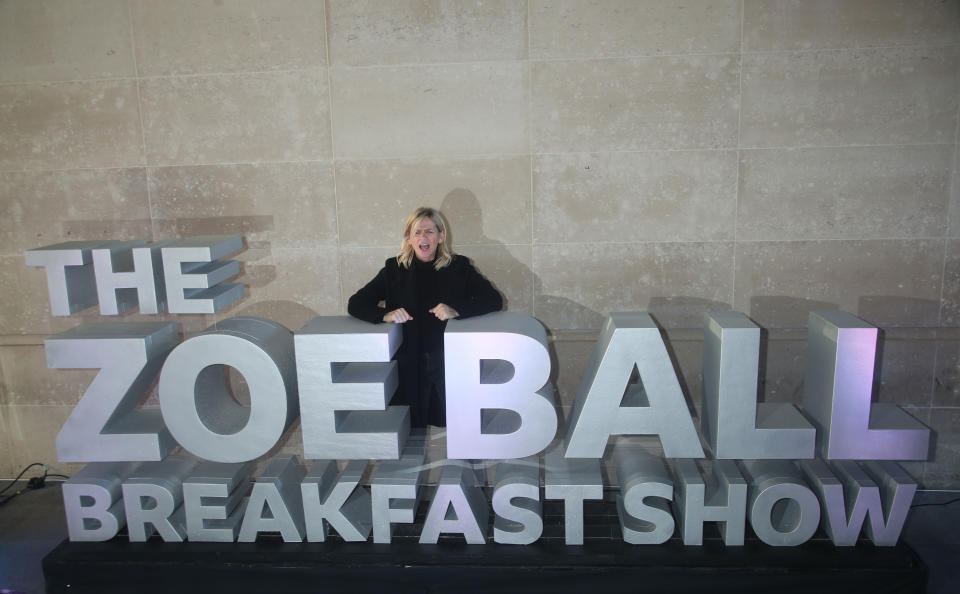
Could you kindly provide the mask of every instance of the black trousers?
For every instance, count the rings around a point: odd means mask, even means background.
[[[443,428],[446,424],[444,355],[442,351],[419,352],[418,361],[418,389],[416,394],[409,396],[412,427],[422,428],[431,425]]]

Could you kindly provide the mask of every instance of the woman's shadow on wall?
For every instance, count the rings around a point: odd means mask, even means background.
[[[516,258],[504,242],[490,237],[484,232],[483,213],[479,200],[470,189],[456,188],[447,193],[439,209],[452,224],[448,232],[455,247],[466,246],[464,251],[482,254],[482,262],[477,262],[477,258],[471,258],[477,268],[494,286],[504,298],[504,309],[523,312],[533,316],[535,312],[534,303],[540,295],[551,300],[552,306],[568,313],[571,319],[598,318],[603,315],[579,303],[563,297],[543,295],[541,280],[528,265]],[[538,318],[550,334],[554,330],[547,324]],[[508,277],[508,281],[497,277],[498,273]],[[489,271],[484,269],[484,262],[492,267]]]
[[[546,326],[549,332],[582,328],[597,330],[602,326],[609,312],[601,312],[563,296],[546,292],[541,278],[526,264],[517,259],[502,241],[490,237],[484,232],[482,207],[475,194],[470,189],[456,188],[447,193],[439,209],[452,221],[450,234],[455,246],[467,246],[466,252],[475,247],[482,247],[482,251],[488,253],[487,262],[496,262],[501,269],[509,274],[517,271],[528,280],[528,296],[517,300],[527,303],[508,303],[515,310],[533,314]],[[681,327],[698,326],[702,324],[702,314],[707,311],[730,310],[730,304],[691,296],[657,296],[650,299],[645,309],[667,327]],[[512,292],[488,270],[481,270],[508,301]],[[551,317],[561,317],[569,322],[563,326],[551,327]]]

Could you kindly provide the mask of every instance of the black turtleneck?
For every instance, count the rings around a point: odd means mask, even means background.
[[[414,257],[413,262],[417,303],[415,312],[410,312],[419,331],[420,346],[422,351],[438,353],[443,352],[443,334],[446,324],[429,311],[439,303],[437,280],[438,275],[434,265],[434,261],[424,262]]]

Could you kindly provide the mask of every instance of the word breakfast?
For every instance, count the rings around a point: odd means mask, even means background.
[[[619,488],[617,507],[624,540],[634,544],[663,544],[678,528],[686,545],[702,545],[705,522],[718,522],[727,546],[743,545],[746,521],[760,540],[772,546],[796,546],[810,539],[820,525],[836,546],[854,545],[863,531],[876,546],[896,544],[918,486],[895,461],[927,459],[930,431],[894,404],[871,403],[878,328],[839,310],[810,312],[803,406],[757,402],[761,329],[740,312],[728,311],[707,314],[703,350],[702,436],[713,457],[707,460],[661,331],[647,312],[611,313],[606,321],[560,437],[546,331],[533,317],[507,312],[448,322],[444,336],[448,454],[427,511],[419,542],[436,543],[441,534],[461,534],[468,543],[485,543],[491,506],[495,543],[529,544],[542,536],[542,500],[563,500],[566,544],[583,544],[585,501],[604,499],[601,465],[610,439]],[[108,541],[126,524],[131,541],[144,541],[156,532],[164,541],[254,541],[261,532],[278,532],[286,542],[324,541],[332,527],[343,540],[390,543],[394,524],[413,523],[425,471],[423,437],[411,434],[408,407],[389,404],[399,380],[395,354],[403,337],[397,324],[371,324],[343,316],[318,316],[294,333],[269,319],[234,316],[180,343],[175,322],[103,322],[79,326],[45,340],[48,367],[101,369],[55,439],[60,461],[90,463],[63,485],[70,540]],[[209,236],[159,242],[70,242],[26,251],[26,264],[45,268],[52,314],[69,315],[97,305],[104,316],[138,307],[141,314],[215,313],[244,297],[243,285],[223,282],[239,273],[238,262],[220,259],[243,248],[241,236]],[[304,458],[314,461],[306,473],[295,455],[274,455],[250,487],[253,461],[269,453],[299,416]],[[489,502],[467,460],[499,460]],[[249,389],[249,407],[233,400],[225,377],[227,367],[241,374]],[[664,456],[652,455],[625,436],[658,437]],[[159,409],[138,405],[158,375]],[[380,461],[367,486],[361,484],[370,460]],[[544,480],[541,489],[539,456],[545,451]],[[179,446],[191,455],[172,453]]]

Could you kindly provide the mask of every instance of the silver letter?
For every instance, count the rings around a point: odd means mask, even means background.
[[[826,459],[926,460],[929,444],[929,430],[899,407],[889,404],[871,404],[877,339],[877,328],[846,312],[834,311],[821,311],[809,313],[804,409],[817,425],[819,454]]]
[[[435,495],[431,503],[424,523],[419,542],[436,544],[441,533],[454,533],[463,534],[467,544],[486,544],[485,534],[489,517],[487,502],[479,487],[475,486],[475,476],[472,468],[465,467],[463,462],[448,460],[442,469]],[[454,517],[450,518],[451,512]]]
[[[371,503],[374,543],[391,543],[393,523],[413,523],[425,456],[422,445],[412,445],[408,444],[399,460],[381,461],[376,474],[371,481]],[[399,500],[398,506],[392,508],[390,504],[395,500]]]
[[[201,464],[183,484],[184,505],[187,524],[187,537],[189,541],[200,542],[233,542],[238,534],[244,506],[240,505],[248,491],[248,480],[252,467],[252,463],[230,464],[207,462]],[[204,505],[203,499],[216,498],[222,500],[214,504]]]
[[[124,506],[121,500],[121,483],[124,477],[135,469],[137,463],[90,463],[63,483],[62,489],[69,539],[76,542],[99,542],[112,539],[125,524]]]
[[[281,454],[272,459],[263,473],[256,480],[253,486],[240,529],[238,542],[255,542],[258,532],[280,532],[284,542],[299,542],[303,541],[304,523],[302,503],[299,491],[299,486],[304,476],[304,471],[295,455]]]
[[[91,307],[97,303],[97,296],[94,272],[91,259],[91,252],[93,248],[108,246],[116,242],[110,241],[72,241],[25,251],[26,266],[45,267],[52,315],[59,316],[67,316]]]
[[[170,432],[184,448],[199,457],[216,462],[242,462],[255,459],[268,452],[298,416],[298,406],[292,333],[279,324],[262,318],[235,317],[218,323],[201,334],[183,342],[172,351],[160,374],[159,395],[162,413]],[[241,406],[230,395],[225,383],[224,365],[232,367],[242,374],[249,388],[250,407]]]
[[[445,362],[447,437],[447,450],[449,458],[464,459],[511,459],[537,454],[549,445],[556,433],[557,419],[549,377],[551,368],[545,329],[533,318],[519,313],[502,312],[460,321],[449,321],[445,333]]]
[[[666,457],[703,458],[704,454],[673,367],[658,327],[648,314],[639,312],[610,314],[604,326],[589,365],[578,389],[567,432],[565,456],[569,458],[601,458],[610,435],[659,435]],[[639,373],[643,386],[628,385],[634,366]],[[621,406],[621,400],[629,401],[629,405]],[[628,390],[624,399],[624,387]]]
[[[817,530],[820,520],[820,504],[814,494],[806,485],[798,468],[790,461],[753,460],[743,462],[749,481],[749,518],[754,531],[760,540],[771,546],[797,546],[809,540]]]
[[[797,459],[814,457],[816,431],[793,404],[757,403],[757,395],[760,337],[760,328],[739,311],[707,313],[703,354],[703,412],[701,416],[704,437],[718,459]]]
[[[57,455],[61,462],[158,461],[177,446],[157,409],[138,409],[138,405],[167,355],[179,340],[175,323],[144,323],[122,322],[82,325],[44,340],[47,362],[49,368],[101,368],[56,438]]]
[[[161,248],[177,243],[178,240],[170,240],[145,247],[141,247],[146,241],[134,241],[121,243],[104,248],[96,248],[92,252],[99,306],[101,315],[114,315],[138,305],[142,314],[157,314],[166,304],[165,286],[163,282]]]
[[[243,298],[244,286],[240,283],[221,283],[239,273],[239,263],[231,260],[222,261],[217,259],[242,249],[243,244],[241,235],[225,236],[196,237],[183,240],[171,246],[162,247],[163,268],[169,312],[173,314],[202,313],[214,313]]]
[[[183,482],[196,466],[199,460],[181,455],[173,455],[160,462],[149,462],[142,464],[129,476],[123,481],[122,490],[130,542],[145,542],[156,530],[165,542],[182,542],[186,534],[185,510],[183,506]],[[149,509],[144,506],[144,499],[150,499],[153,504]]]
[[[742,546],[744,541],[747,495],[747,486],[734,461],[716,461],[712,462],[713,478],[709,496],[707,492],[707,487],[694,459],[675,460],[673,467],[678,483],[676,498],[679,510],[679,522],[684,545],[702,545],[704,521],[720,522],[720,530],[726,546]]]
[[[865,533],[878,546],[894,546],[898,539],[918,485],[894,462],[866,462],[866,472],[856,462],[847,460],[835,461],[831,465],[840,478],[836,477],[824,460],[800,461],[801,467],[819,496],[826,532],[836,546],[854,546],[867,515],[871,518]],[[851,502],[853,509],[848,511]]]
[[[492,503],[494,514],[494,541],[503,544],[530,544],[539,539],[543,531],[542,506],[539,490],[539,457],[529,457],[521,460],[499,463],[497,467]]]
[[[324,316],[315,318],[295,334],[296,355],[304,447],[304,456],[308,459],[324,458],[337,459],[398,459],[410,432],[409,406],[387,406],[398,385],[397,363],[390,360],[402,341],[401,327],[394,324],[372,324],[346,316]]]
[[[630,544],[660,544],[667,541],[674,533],[675,522],[670,510],[669,503],[673,498],[673,482],[662,458],[641,451],[624,449],[619,443],[615,450],[617,474],[622,489],[617,498],[617,509],[624,540]],[[646,498],[654,498],[650,503],[645,503]]]
[[[582,545],[584,536],[584,514],[583,503],[586,499],[603,500],[603,488],[600,461],[596,459],[565,459],[559,449],[547,452],[545,468],[545,499],[564,499],[565,541],[567,545]]]
[[[366,541],[372,529],[371,498],[368,490],[358,485],[368,465],[366,461],[352,461],[348,463],[343,472],[337,475],[337,463],[332,460],[318,460],[313,465],[301,485],[301,491],[305,515],[307,542],[324,542],[328,531],[328,522],[346,542]]]

